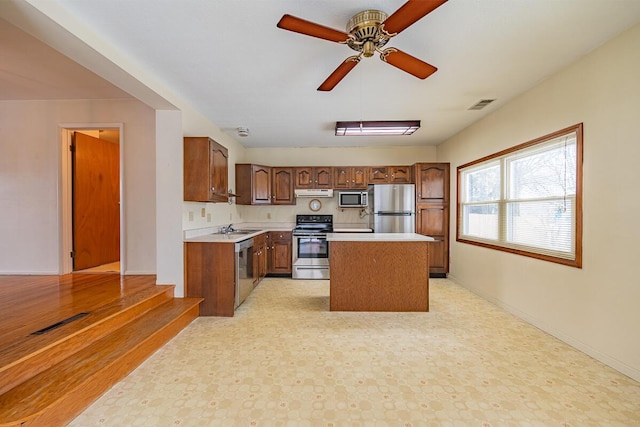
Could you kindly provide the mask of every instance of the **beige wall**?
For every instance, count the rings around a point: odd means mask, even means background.
[[[155,273],[155,248],[156,244],[155,215],[155,111],[136,100],[95,101],[0,101],[0,241],[0,273],[59,274],[61,227],[61,199],[59,187],[61,180],[61,123],[124,123],[124,195],[126,239],[125,245],[127,273]]]
[[[638,139],[638,121],[640,117],[640,26],[636,26],[583,58],[579,61],[452,138],[438,148],[438,160],[451,162],[452,170],[467,162],[580,122],[584,122],[584,268],[577,269],[455,242],[451,242],[451,277],[457,282],[634,378],[640,381],[640,342],[638,338],[640,287],[636,265],[640,235],[637,165],[640,154]],[[456,198],[455,173],[452,173],[451,198]],[[456,209],[452,209],[451,232],[454,237]]]
[[[419,161],[426,162],[435,161],[436,155],[436,146],[399,146],[397,147],[356,147],[334,148],[253,148],[247,149],[243,161],[249,163],[256,163],[271,166],[339,166],[398,165],[412,164]],[[346,145],[349,137],[344,137]]]

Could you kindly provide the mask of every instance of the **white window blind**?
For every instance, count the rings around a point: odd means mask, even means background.
[[[458,204],[458,240],[581,267],[581,211],[578,207],[581,202],[581,177],[582,125],[573,127],[459,167],[458,172],[459,199]]]

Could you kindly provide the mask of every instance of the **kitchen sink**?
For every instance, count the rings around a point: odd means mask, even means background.
[[[232,235],[230,236],[237,235],[243,235],[255,233],[259,231],[259,230],[239,229],[228,232],[218,232],[214,234],[228,235]]]

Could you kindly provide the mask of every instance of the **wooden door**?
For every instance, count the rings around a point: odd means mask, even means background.
[[[252,168],[253,177],[252,196],[252,204],[271,204],[271,168],[269,167],[254,165]]]
[[[269,255],[270,257],[269,272],[276,274],[291,274],[292,270],[292,237],[291,232],[270,232],[271,245]]]
[[[311,167],[299,167],[295,169],[295,189],[308,189],[313,188],[313,184],[312,169]]]
[[[423,202],[427,203],[436,201],[446,203],[448,202],[449,190],[449,163],[421,163],[416,165],[416,196],[418,203]]]
[[[395,166],[391,167],[391,174],[389,182],[394,183],[412,183],[411,172],[411,166]]]
[[[352,169],[351,178],[352,188],[357,189],[366,189],[368,185],[367,174],[367,167],[353,167]]]
[[[228,190],[227,186],[228,178],[228,151],[225,147],[210,139],[210,168],[209,166],[211,193],[211,201],[216,202],[228,202]]]
[[[350,188],[351,175],[352,167],[334,167],[334,188],[339,189],[346,189]]]
[[[329,167],[318,167],[314,168],[314,182],[314,188],[323,189],[329,189],[333,188],[332,184],[333,172],[332,174],[333,168]]]
[[[389,178],[388,167],[383,167],[378,166],[374,167],[369,167],[369,175],[368,180],[369,184],[382,183],[389,183]]]
[[[119,261],[120,245],[119,171],[119,144],[102,140],[77,132],[74,135],[72,158],[73,214],[73,270],[79,270]]]
[[[281,205],[294,204],[293,177],[293,169],[286,167],[274,167],[272,170],[272,189],[273,193],[272,198],[272,204]]]
[[[448,207],[444,206],[430,206],[418,205],[417,210],[417,225],[416,232],[425,235],[432,237],[437,241],[429,243],[429,265],[431,273],[446,273],[448,269]]]

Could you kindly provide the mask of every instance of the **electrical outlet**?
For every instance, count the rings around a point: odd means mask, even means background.
[[[212,218],[211,213],[207,213],[207,222],[211,222]]]
[[[194,219],[194,213],[191,211],[189,211],[188,214],[188,219],[189,221],[193,221]]]
[[[201,210],[201,217],[203,217],[203,219],[206,215],[206,209],[203,207]]]
[[[267,214],[267,219],[271,219],[271,214],[269,211]]]

